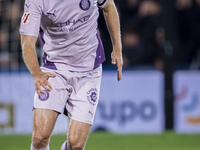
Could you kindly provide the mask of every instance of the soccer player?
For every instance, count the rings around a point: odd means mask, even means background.
[[[112,59],[112,63],[117,65],[118,69],[118,80],[122,80],[122,57],[119,18],[113,0],[26,0],[24,8],[24,13],[22,17],[20,29],[23,57],[26,65],[34,79],[35,91],[33,117],[33,126],[31,150],[49,150],[49,144],[50,136],[57,118],[59,114],[64,112],[69,117],[67,139],[62,145],[61,150],[80,150],[84,149],[93,120],[98,102],[102,72],[102,64],[105,60],[103,46],[99,35],[97,22],[99,14],[98,8],[102,9],[112,41],[113,46]],[[41,43],[44,51],[43,60],[43,66],[39,67],[35,50],[35,46],[38,35],[40,35]]]

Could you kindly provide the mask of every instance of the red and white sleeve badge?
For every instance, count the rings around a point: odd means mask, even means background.
[[[22,19],[23,23],[23,24],[27,24],[29,21],[29,17],[30,19],[31,13],[29,12],[24,12]]]

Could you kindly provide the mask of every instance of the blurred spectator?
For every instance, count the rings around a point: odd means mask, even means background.
[[[154,0],[144,0],[140,3],[139,10],[139,16],[143,18],[149,16],[159,15],[161,12],[161,6],[158,1]]]
[[[126,23],[123,27],[122,34],[123,48],[124,60],[125,66],[144,65],[153,65],[158,69],[163,69],[162,51],[162,47],[161,46],[164,40],[164,29],[161,24],[161,18],[162,8],[160,4],[156,1],[154,0],[144,0],[139,3],[137,10],[138,10],[137,15],[133,23],[127,22]]]
[[[137,65],[152,65],[161,70],[164,66],[162,44],[165,40],[165,30],[163,27],[162,23],[167,22],[166,18],[162,17],[163,9],[160,2],[164,3],[163,0],[115,0],[119,13],[121,22],[124,60],[124,66],[131,67]],[[200,48],[200,0],[174,0],[174,7],[169,11],[174,10],[176,15],[177,27],[179,46],[175,51],[176,61],[180,63],[185,62],[189,64],[195,59]],[[18,30],[23,10],[24,0],[0,0],[0,67],[6,67],[17,68],[24,65],[21,52],[20,41]],[[111,65],[111,58],[110,54],[112,51],[112,47],[111,43],[101,9],[100,11],[99,24],[99,29],[105,49],[106,59],[105,65]],[[41,58],[40,45],[37,41],[37,48],[38,58]],[[171,34],[176,33],[177,32],[171,32],[169,37],[174,36],[176,41],[177,37]],[[168,6],[163,5],[165,8],[165,13],[166,15]]]
[[[141,39],[145,47],[145,54],[143,62],[146,64],[150,64],[155,66],[158,69],[163,69],[164,61],[163,63],[162,56],[162,43],[164,40],[165,34],[164,29],[162,25],[162,8],[160,3],[158,2],[160,1],[152,0],[143,0],[140,4],[139,6],[138,13],[140,19],[140,23],[139,23]]]
[[[138,32],[138,28],[137,27],[129,26],[127,25],[122,31],[122,35],[123,51],[123,55],[124,67],[130,67],[134,65],[139,65],[137,64],[141,63],[142,54],[144,53],[144,49],[140,39],[140,36]]]
[[[182,10],[190,8],[192,5],[192,0],[176,0],[176,6],[177,10]]]
[[[7,18],[9,22],[9,50],[11,58],[11,59],[13,63],[10,64],[12,68],[16,68],[19,67],[20,60],[21,54],[20,46],[19,31],[18,32],[21,16],[21,8],[19,4],[15,2],[11,2],[7,7]]]
[[[200,7],[200,0],[196,0],[196,4],[199,9]]]
[[[125,22],[127,25],[127,23],[131,24],[137,22],[137,17],[139,2],[141,0],[122,0],[124,1],[120,1],[118,7],[119,5],[119,8],[120,18],[122,25],[122,27]]]
[[[13,68],[17,68],[19,67],[20,57],[20,47],[19,42],[20,44],[19,34],[18,32],[21,14],[21,9],[20,5],[16,2],[8,1],[1,1],[1,14],[4,14],[2,15],[1,16],[1,24],[0,28],[1,32],[1,41],[0,45],[1,61],[1,67],[5,68],[6,67]]]
[[[9,67],[9,61],[10,61],[8,49],[8,42],[9,38],[8,31],[7,33],[4,28],[4,31],[2,28],[0,31],[0,67]]]
[[[200,48],[200,23],[200,0],[176,0],[175,6],[176,4],[177,20],[177,29],[179,33],[180,46],[176,54],[177,62],[182,62],[190,64],[195,57],[199,48]]]

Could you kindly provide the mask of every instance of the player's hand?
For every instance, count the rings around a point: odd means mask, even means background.
[[[34,75],[33,76],[34,80],[35,90],[39,96],[42,92],[42,94],[45,94],[45,92],[42,88],[42,87],[48,91],[50,92],[52,89],[52,87],[48,81],[49,76],[50,77],[54,77],[57,76],[48,72],[41,72],[39,73],[38,73]]]
[[[112,64],[115,65],[117,65],[118,70],[117,71],[118,76],[118,80],[119,82],[122,78],[122,73],[123,61],[122,54],[121,50],[116,50],[114,49],[111,55],[112,60]]]

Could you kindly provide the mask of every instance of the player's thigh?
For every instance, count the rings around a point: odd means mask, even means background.
[[[34,135],[34,134],[39,135],[45,138],[46,137],[47,139],[50,135],[54,127],[54,125],[58,115],[58,112],[48,109],[34,109],[33,112],[33,137]]]
[[[74,144],[75,143],[83,146],[84,147],[88,137],[90,131],[91,125],[86,123],[81,122],[70,119],[69,126],[68,136],[69,142],[70,144]]]

